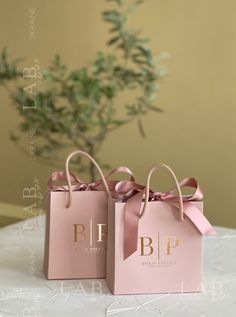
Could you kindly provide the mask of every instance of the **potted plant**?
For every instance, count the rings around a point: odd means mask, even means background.
[[[106,53],[99,51],[93,60],[81,68],[69,70],[59,55],[55,56],[50,66],[42,72],[43,84],[37,92],[25,88],[22,83],[23,69],[19,68],[20,60],[9,61],[7,49],[2,50],[0,60],[0,84],[8,88],[14,106],[20,115],[19,133],[11,132],[10,137],[20,148],[22,136],[30,131],[33,127],[37,134],[37,157],[39,162],[55,165],[60,163],[60,152],[67,147],[71,149],[78,148],[86,151],[96,159],[98,159],[99,151],[108,134],[112,131],[128,124],[136,119],[141,136],[145,136],[141,118],[150,111],[161,112],[160,108],[156,107],[155,100],[159,86],[159,82],[165,71],[160,64],[162,56],[154,56],[148,45],[149,40],[143,37],[139,31],[131,29],[128,25],[130,14],[141,4],[141,0],[133,0],[127,7],[122,0],[107,0],[116,3],[115,8],[102,12],[103,20],[110,25],[108,45],[110,52]],[[135,94],[131,102],[122,105],[123,109],[123,116],[118,115],[116,102],[120,95],[134,90]],[[77,164],[77,168],[88,171],[91,179],[95,180],[95,173],[94,166]],[[32,107],[32,103],[38,107]],[[14,82],[14,86],[10,82]]]

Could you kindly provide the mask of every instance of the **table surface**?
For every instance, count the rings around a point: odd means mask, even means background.
[[[193,317],[223,317],[236,317],[236,230],[223,228],[216,228],[218,235],[204,238],[204,285],[202,293],[188,294],[131,295],[121,296],[114,296],[109,292],[104,280],[66,280],[48,281],[42,272],[43,258],[45,217],[41,216],[17,223],[4,228],[0,229],[0,317],[7,316],[38,316],[49,317],[54,316],[59,317],[64,316],[68,317],[79,316],[128,316]]]

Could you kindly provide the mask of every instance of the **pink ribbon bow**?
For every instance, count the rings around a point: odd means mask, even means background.
[[[135,178],[129,168],[121,166],[114,169],[105,177],[109,190],[111,193],[113,198],[121,199],[125,199],[125,195],[131,195],[132,189],[130,193],[129,191],[123,192],[122,186],[117,191],[115,186],[121,183],[131,183],[135,184]],[[72,173],[69,173],[70,179],[72,183],[72,191],[100,191],[104,190],[104,185],[101,179],[99,179],[93,182],[85,182],[80,179]],[[68,185],[62,185],[59,183],[67,183],[66,171],[54,171],[51,175],[48,181],[48,189],[55,191],[68,191]],[[129,181],[112,180],[108,179],[114,174],[119,172],[128,174],[130,177]]]
[[[141,204],[143,200],[145,192],[145,187],[131,182],[120,182],[116,185],[116,189],[121,192],[136,191],[136,193],[130,197],[127,201],[125,205],[124,218],[124,259],[127,259],[131,255],[137,250],[138,236],[138,227],[140,215]],[[195,201],[202,201],[203,197],[203,194],[200,188],[196,179],[192,178],[186,178],[179,182],[180,187],[190,187],[196,189],[194,193],[189,195],[183,195],[184,215],[188,217],[199,231],[203,235],[212,235],[217,234],[207,219],[197,206],[191,203]],[[149,201],[162,201],[175,206],[178,212],[179,206],[178,197],[175,193],[175,189],[168,192],[154,192],[150,190],[149,197]]]

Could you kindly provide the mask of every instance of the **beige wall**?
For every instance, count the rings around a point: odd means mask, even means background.
[[[146,0],[132,20],[133,26],[141,27],[144,34],[151,38],[151,46],[156,51],[168,51],[171,57],[166,64],[171,73],[162,82],[158,105],[166,109],[163,115],[149,115],[143,120],[148,139],[141,139],[134,124],[110,134],[100,153],[103,160],[114,165],[126,164],[136,172],[136,176],[142,181],[148,168],[158,161],[163,161],[174,167],[179,178],[189,175],[194,175],[199,179],[205,194],[205,213],[214,224],[236,228],[235,202],[234,198],[236,170],[235,164],[236,154],[236,94],[235,90],[236,80],[236,0]],[[104,48],[104,43],[107,37],[107,27],[101,20],[99,12],[110,5],[101,0],[51,0],[24,1],[1,0],[0,21],[0,30],[1,46],[6,45],[11,50],[11,57],[25,56],[24,65],[29,66],[33,57],[38,57],[42,67],[46,67],[55,52],[60,53],[68,65],[75,67],[83,64],[93,57],[96,50]],[[1,134],[1,185],[0,197],[1,201],[28,205],[22,198],[22,189],[31,185],[33,176],[38,178],[43,186],[51,169],[37,164],[21,153],[8,139],[8,130],[14,130],[19,120],[10,103],[5,90],[0,87],[1,114],[0,118]],[[28,40],[27,32],[29,20],[28,8],[37,7],[36,18],[37,39],[33,41]],[[158,188],[166,189],[168,182],[162,173],[160,180],[164,185]]]

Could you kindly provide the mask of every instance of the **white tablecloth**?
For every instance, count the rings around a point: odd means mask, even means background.
[[[44,216],[18,223],[1,229],[0,234],[0,317],[6,316],[49,317],[96,316],[125,316],[196,317],[236,317],[236,230],[221,228],[216,228],[219,235],[204,238],[204,289],[202,293],[190,294],[131,295],[125,296],[112,296],[107,288],[104,280],[78,280],[48,281],[42,273],[44,241]]]

